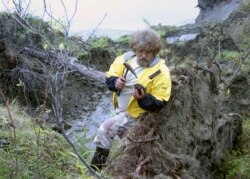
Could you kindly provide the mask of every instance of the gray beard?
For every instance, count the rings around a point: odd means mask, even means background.
[[[143,67],[149,67],[151,61],[147,59],[148,60],[141,60],[137,59],[137,61],[138,65],[139,65]]]

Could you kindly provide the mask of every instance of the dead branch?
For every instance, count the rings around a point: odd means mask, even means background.
[[[156,140],[160,139],[159,138],[159,136],[154,137],[146,139],[135,140],[134,141],[131,137],[127,136],[128,140],[129,140],[134,143],[139,143],[150,142]]]
[[[153,127],[147,134],[148,137],[153,137],[155,130]]]
[[[105,84],[105,73],[102,72],[89,67],[84,66],[84,65],[74,62],[74,63],[68,65],[68,67],[69,69],[78,73],[85,76],[89,77],[89,78],[101,83],[101,84]]]
[[[71,24],[72,21],[76,13],[77,9],[78,0],[76,0],[74,11],[70,19],[69,19],[67,10],[64,2],[62,1],[64,0],[61,0],[61,2],[63,6],[65,15],[66,15],[67,25],[68,29],[66,29],[66,36],[68,36],[69,31]]]
[[[26,3],[25,2],[27,1],[25,0],[18,0],[18,3],[17,0],[12,0],[12,2],[14,5],[17,12],[20,16],[25,16],[26,13],[30,5],[31,0],[28,1],[30,2]],[[26,7],[22,7],[25,5],[23,4],[27,4]]]
[[[76,62],[78,60],[74,60],[73,57],[69,57],[63,60],[63,59],[58,59],[58,57],[60,58],[60,56],[55,57],[56,56],[52,56],[53,54],[50,55],[47,53],[37,50],[26,47],[25,46],[22,53],[27,54],[40,59],[44,60],[48,61],[47,60],[49,57],[55,59],[56,61],[56,59],[62,62],[67,65],[68,70],[71,70],[72,73],[73,71],[85,76],[89,77],[89,78],[99,82],[102,84],[105,84],[105,73],[102,72],[89,67],[87,67],[83,65]]]
[[[33,49],[28,47],[24,47],[23,52],[27,53],[28,54],[33,57],[41,59],[44,61],[45,59],[47,62],[48,57],[49,59],[49,54],[41,51],[39,50]]]
[[[101,178],[97,172],[91,168],[89,164],[84,160],[78,151],[75,146],[71,141],[66,134],[65,128],[64,125],[64,121],[62,116],[63,110],[63,102],[62,104],[63,98],[63,91],[65,84],[65,80],[67,72],[67,68],[65,64],[64,63],[62,67],[61,64],[59,66],[55,66],[58,68],[54,69],[54,71],[50,72],[51,79],[50,80],[50,89],[49,93],[51,94],[53,101],[53,102],[52,106],[55,117],[60,128],[63,136],[68,143],[69,143],[72,148],[74,152],[78,157],[79,159],[91,173],[99,179],[101,179]]]
[[[103,17],[102,19],[96,27],[92,32],[91,34],[85,42],[87,43],[92,37],[95,33],[96,31],[103,22],[107,15],[107,12]]]
[[[153,127],[144,137],[146,138],[138,140],[134,140],[129,136],[127,136],[128,140],[132,141],[133,143],[137,143],[150,142],[156,140],[160,139],[159,138],[159,136],[158,135],[154,137],[153,137],[155,130]]]
[[[45,67],[43,63],[52,63],[51,60],[52,58],[54,62],[55,61],[59,61],[65,65],[67,66],[68,72],[77,72],[77,73],[87,77],[100,83],[104,85],[105,83],[105,73],[94,69],[94,68],[87,67],[77,62],[79,60],[75,59],[77,58],[71,57],[64,58],[63,55],[56,55],[52,53],[48,53],[48,52],[31,48],[27,47],[24,47],[19,53],[37,58],[41,60],[41,65]],[[9,47],[12,48],[16,48],[16,45],[12,44],[8,44]]]
[[[8,101],[3,93],[2,89],[0,87],[0,94],[2,97],[6,106],[8,113],[8,114],[10,121],[9,123],[10,125],[13,129],[14,139],[15,140],[14,143],[16,142],[16,130],[15,132],[16,127],[14,121],[10,112],[9,106],[9,102]]]
[[[151,156],[148,156],[148,157],[141,161],[136,167],[135,173],[139,175],[140,172],[143,166],[150,162],[152,160]]]
[[[52,15],[52,13],[48,12],[46,2],[46,0],[43,0],[44,7],[44,11],[51,19],[52,20],[61,25],[65,32],[65,34],[63,35],[68,36],[70,29],[71,24],[73,19],[75,15],[77,10],[78,0],[75,0],[75,4],[74,11],[71,17],[69,19],[67,8],[66,10],[66,6],[63,0],[61,0],[61,3],[63,7],[66,18],[67,25],[66,26],[63,24]]]

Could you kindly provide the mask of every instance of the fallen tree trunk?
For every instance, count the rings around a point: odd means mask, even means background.
[[[57,61],[63,63],[69,71],[74,72],[76,72],[89,78],[99,82],[102,84],[105,84],[105,73],[86,66],[79,63],[78,62],[77,58],[68,56],[67,54],[59,53],[56,55],[53,53],[49,53],[45,51],[35,49],[27,47],[21,48],[14,44],[8,44],[8,45],[5,50],[5,55],[13,59],[18,59],[18,56],[23,55],[33,57],[38,59],[44,62],[45,63],[50,63],[53,61]],[[1,46],[5,46],[3,41]]]
[[[53,55],[48,55],[47,53],[33,49],[26,47],[25,47],[23,51],[23,53],[27,54],[36,58],[43,59],[41,60],[46,60],[47,62],[48,58],[58,60],[64,63],[69,70],[72,71],[76,72],[89,78],[99,82],[102,84],[105,84],[105,73],[102,72],[94,69],[94,68],[87,67],[77,62],[78,61],[77,58],[73,57],[69,57],[65,59],[62,54],[62,57],[60,57],[60,55],[57,57]]]
[[[79,63],[75,62],[72,62],[67,64],[69,69],[69,70],[74,71],[89,78],[99,82],[102,84],[105,84],[105,73],[102,72],[89,67],[87,67]]]
[[[44,97],[44,93],[46,90],[46,84],[50,79],[50,74],[53,70],[55,64],[63,67],[66,80],[66,88],[64,88],[64,115],[65,119],[78,118],[85,111],[93,111],[94,107],[88,108],[86,104],[93,104],[93,106],[97,106],[97,101],[92,99],[98,96],[98,100],[104,93],[105,89],[105,73],[85,66],[79,63],[77,59],[61,52],[55,53],[50,53],[41,49],[36,49],[28,47],[21,47],[12,43],[5,43],[5,41],[0,41],[0,80],[6,94],[11,98],[19,96],[21,101],[27,104],[32,104],[36,107],[43,103]],[[92,94],[87,93],[91,90]],[[53,72],[58,73],[62,73],[58,71]],[[48,101],[51,101],[50,95]],[[22,86],[18,87],[17,88],[17,84]]]

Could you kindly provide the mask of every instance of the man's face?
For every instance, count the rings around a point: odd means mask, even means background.
[[[149,51],[137,49],[135,52],[137,58],[137,62],[140,66],[147,67],[148,67],[151,61],[154,57],[154,55],[153,51]]]

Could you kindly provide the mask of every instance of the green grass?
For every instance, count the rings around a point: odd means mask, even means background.
[[[242,57],[244,55],[240,53],[235,51],[230,51],[226,50],[224,51],[223,51],[221,55],[222,55],[222,57],[228,60],[236,60]]]
[[[246,179],[250,178],[250,119],[243,121],[243,133],[240,139],[240,146],[236,149],[228,152],[227,157],[227,159],[224,164],[224,171],[226,171],[226,178],[229,179],[237,176],[239,177],[246,178]]]
[[[13,103],[9,105],[12,117],[16,126],[16,143],[14,139],[13,128],[9,126],[9,117],[6,108],[0,105],[0,139],[6,138],[10,144],[4,148],[0,148],[0,179],[9,178],[49,178],[88,178],[85,173],[86,169],[80,162],[77,156],[72,152],[71,148],[64,138],[60,134],[45,127],[41,128],[34,119],[31,118],[20,109],[17,104]],[[89,158],[89,154],[84,147],[80,154],[86,153],[85,158]],[[18,171],[16,175],[13,174],[16,170]]]

